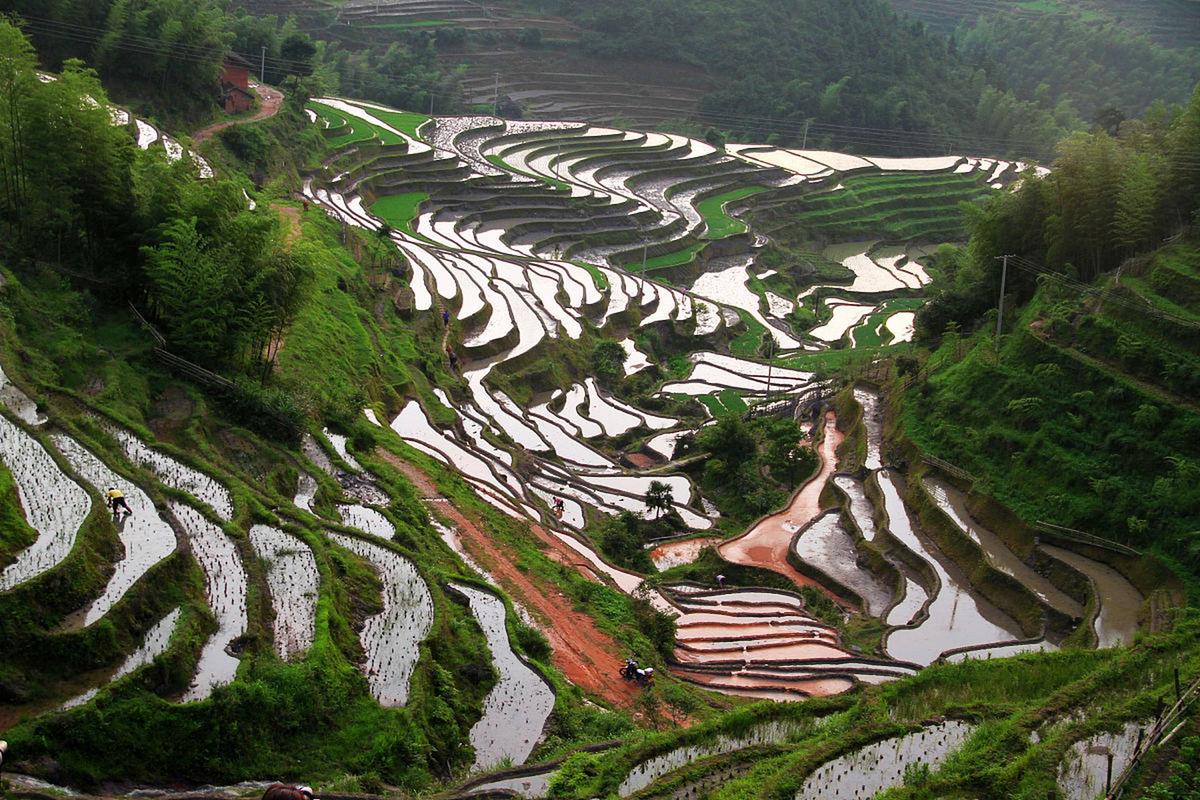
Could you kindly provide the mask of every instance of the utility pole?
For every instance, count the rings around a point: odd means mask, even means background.
[[[1002,260],[1002,278],[998,303],[998,315],[996,332],[995,337],[995,344],[998,351],[1001,332],[1004,307],[1004,298],[1006,287],[1006,282],[1008,262],[1012,255],[1007,254],[996,258],[996,260]]]
[[[646,270],[647,262],[648,244],[644,242],[643,247],[642,272],[644,274]]]
[[[498,106],[499,84],[499,73],[498,71],[494,73],[494,95],[493,116],[498,116]]]
[[[775,340],[768,330],[770,338],[770,342],[768,354],[768,369],[766,393],[767,395],[767,403],[769,406],[772,390],[773,366],[773,361]]]
[[[266,46],[264,45],[261,52],[260,73],[260,82],[265,84],[265,68]]]
[[[431,90],[430,95],[430,105],[429,116],[433,118],[434,112],[435,95]]]
[[[802,150],[806,149],[808,132],[811,119],[806,118],[805,123],[803,138],[802,146]]]

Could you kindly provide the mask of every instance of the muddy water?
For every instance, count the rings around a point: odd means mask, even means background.
[[[211,477],[147,446],[130,432],[122,428],[108,426],[108,432],[116,438],[127,458],[133,463],[148,469],[165,485],[190,494],[207,504],[223,519],[228,520],[232,518],[232,497],[227,489]]]
[[[1109,754],[1113,755],[1112,774],[1114,782],[1128,766],[1132,760],[1141,730],[1149,728],[1150,723],[1127,722],[1120,730],[1110,733],[1101,733],[1072,744],[1058,768],[1058,786],[1067,800],[1095,800],[1105,794]]]
[[[981,547],[992,566],[1017,580],[1037,596],[1043,603],[1071,618],[1080,618],[1083,614],[1082,606],[1026,564],[993,532],[985,528],[973,519],[967,509],[965,496],[951,485],[939,479],[926,477],[923,483],[938,506],[968,537]]]
[[[972,725],[958,721],[948,721],[914,733],[878,742],[824,764],[810,775],[796,795],[796,800],[827,800],[831,798],[870,798],[883,791],[903,784],[906,769],[914,765],[923,764],[934,770],[964,744],[973,729]]]
[[[294,505],[313,514],[313,504],[318,487],[317,480],[307,473],[308,472],[300,472],[295,496],[293,500]]]
[[[848,677],[838,676],[822,677],[811,674],[805,677],[790,675],[759,675],[736,672],[723,674],[717,673],[689,672],[685,670],[675,670],[675,674],[683,676],[689,680],[725,694],[773,700],[779,702],[794,702],[809,697],[824,697],[837,695],[853,689],[856,683]]]
[[[358,538],[330,532],[327,536],[338,545],[369,561],[376,569],[383,584],[383,610],[365,621],[359,637],[368,658],[361,666],[373,695],[380,704],[387,707],[404,706],[408,697],[409,683],[419,655],[419,645],[431,630],[434,614],[432,600],[426,585],[411,562],[394,551]]]
[[[905,575],[905,593],[902,599],[889,611],[885,621],[890,626],[901,626],[910,624],[920,611],[928,599],[928,594],[921,585]]]
[[[1032,642],[1021,642],[960,652],[947,656],[944,660],[951,663],[962,662],[968,660],[985,660],[993,658],[1000,658],[1035,652],[1056,652],[1059,648],[1051,642],[1041,640]]]
[[[61,433],[51,437],[55,445],[69,461],[75,471],[101,494],[112,485],[122,491],[133,512],[117,524],[119,538],[124,550],[124,557],[115,564],[114,571],[102,593],[82,613],[80,624],[86,627],[101,619],[150,568],[172,554],[176,547],[175,533],[169,524],[159,516],[151,500],[141,489],[127,481],[73,440]]]
[[[339,505],[337,509],[344,525],[355,528],[375,537],[389,542],[395,536],[395,530],[390,521],[381,513],[374,509],[359,505]]]
[[[890,470],[882,470],[878,475],[888,517],[890,532],[908,548],[929,563],[941,582],[941,589],[928,607],[928,618],[916,628],[902,628],[892,631],[885,641],[885,651],[893,658],[925,665],[932,663],[944,651],[960,647],[982,645],[992,642],[1008,642],[1022,638],[1016,623],[981,598],[976,597],[957,568],[942,555],[933,551],[918,534],[902,500],[903,478]]]
[[[844,529],[838,512],[830,512],[820,517],[797,537],[792,550],[800,559],[855,592],[863,599],[866,612],[872,616],[880,616],[892,602],[891,592],[883,581],[867,569],[858,564],[854,538]]]
[[[46,422],[46,417],[38,413],[36,403],[32,400],[18,387],[9,380],[1,367],[0,370],[0,402],[22,421],[31,426],[38,427]]]
[[[509,791],[526,800],[537,800],[548,796],[551,779],[557,774],[557,768],[522,776],[500,779],[474,786],[467,790],[467,794],[477,794]]]
[[[267,565],[267,583],[274,612],[273,635],[275,652],[284,660],[302,657],[312,645],[315,637],[315,618],[320,579],[316,563],[311,550],[306,544],[278,529],[263,525],[254,525],[249,532],[249,539],[256,553]]]
[[[513,765],[523,764],[541,737],[546,720],[553,709],[555,697],[548,684],[522,661],[511,648],[505,623],[506,613],[504,603],[492,594],[465,585],[451,584],[452,588],[468,598],[473,613],[484,632],[499,679],[484,702],[483,715],[470,731],[470,740],[477,753],[473,769],[482,770],[496,767],[507,761]]]
[[[127,657],[109,679],[106,685],[114,682],[143,666],[152,662],[167,650],[170,640],[182,611],[176,607],[148,631],[141,645]],[[69,709],[89,702],[99,691],[101,686],[89,690],[65,702],[61,708]]]
[[[869,470],[876,470],[882,468],[883,411],[881,398],[878,393],[860,388],[854,388],[853,393],[854,399],[859,403],[862,409],[862,419],[866,434],[866,456],[863,466]]]
[[[800,573],[788,564],[787,555],[793,535],[821,513],[820,494],[826,482],[836,469],[836,450],[844,438],[836,426],[836,415],[828,411],[825,420],[825,433],[820,450],[822,461],[820,471],[794,497],[786,509],[761,521],[743,536],[722,545],[719,550],[724,558],[734,563],[769,569],[789,577],[798,585],[815,585],[815,581]]]
[[[173,512],[186,531],[194,556],[204,572],[207,601],[217,620],[218,629],[208,640],[201,651],[193,681],[183,698],[184,702],[208,698],[214,688],[231,684],[235,678],[240,661],[226,650],[232,641],[245,634],[247,627],[247,579],[237,548],[220,527],[216,526],[191,507],[176,501],[170,504]]]
[[[0,591],[6,591],[45,572],[61,563],[73,548],[78,531],[90,511],[91,501],[87,493],[61,470],[40,443],[4,417],[0,415],[0,458],[12,474],[21,508],[28,524],[38,536],[32,545],[16,554],[15,560],[0,572]]]
[[[692,563],[697,560],[704,549],[718,546],[722,540],[712,537],[699,537],[672,542],[668,542],[651,549],[650,556],[652,562],[658,570],[663,571],[679,566]]]
[[[801,732],[807,728],[806,724],[790,721],[770,721],[755,726],[741,736],[720,735],[708,742],[678,748],[640,763],[631,770],[618,789],[619,797],[627,797],[645,788],[658,779],[700,759],[729,753],[759,745],[784,743],[790,736]]]
[[[849,501],[849,512],[862,533],[864,539],[870,542],[875,540],[877,529],[874,519],[874,508],[867,496],[862,482],[849,476],[839,475],[832,478],[834,484],[847,494]]]
[[[1065,549],[1048,545],[1041,545],[1042,549],[1049,555],[1068,564],[1089,577],[1094,584],[1100,607],[1094,626],[1100,648],[1131,645],[1138,629],[1138,618],[1144,599],[1140,592],[1113,568]]]

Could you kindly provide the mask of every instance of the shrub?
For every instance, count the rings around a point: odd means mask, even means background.
[[[515,622],[515,636],[517,643],[523,652],[530,658],[541,661],[547,661],[551,655],[551,647],[545,635],[540,631],[533,627],[520,622]]]
[[[528,48],[537,48],[541,46],[543,38],[541,28],[522,28],[517,37],[517,41],[520,46]]]
[[[302,422],[306,414],[294,397],[286,391],[275,387],[266,387],[247,379],[240,379],[235,382],[235,388],[221,396],[221,406],[226,415],[236,423],[276,441],[287,444],[297,444],[303,431]]]

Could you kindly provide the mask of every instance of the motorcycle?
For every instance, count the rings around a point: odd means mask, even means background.
[[[626,662],[620,671],[620,675],[627,681],[637,682],[642,687],[648,686],[653,682],[654,672],[654,668],[650,667],[643,669],[639,668],[636,662],[631,660]]]

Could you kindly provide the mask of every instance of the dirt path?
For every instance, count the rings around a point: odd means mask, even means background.
[[[555,587],[543,583],[529,573],[519,568],[512,554],[497,543],[481,525],[440,494],[428,476],[415,466],[381,450],[378,455],[410,478],[428,505],[456,527],[461,543],[471,558],[492,575],[501,588],[531,613],[540,623],[551,645],[553,665],[572,683],[616,706],[633,708],[640,693],[633,685],[620,679],[617,673],[625,655],[616,641],[598,629],[592,619],[572,607],[572,601]],[[575,567],[592,579],[597,579],[568,548],[539,526],[531,525],[534,534],[548,546],[547,554],[556,560]]]
[[[195,131],[192,135],[193,147],[198,146],[223,130],[238,125],[256,122],[272,117],[280,110],[283,100],[283,94],[275,89],[252,81],[251,85],[259,95],[260,101],[259,108],[250,116],[218,122]]]
[[[826,587],[792,567],[787,558],[794,534],[821,514],[820,496],[826,483],[837,467],[837,449],[844,437],[836,426],[837,419],[833,412],[828,412],[825,419],[824,436],[820,446],[821,467],[819,471],[794,497],[786,509],[763,520],[742,536],[719,547],[720,555],[730,562],[772,570],[787,577],[799,586],[816,586],[840,604],[845,604],[844,600],[831,593]]]
[[[286,238],[289,243],[296,241],[302,237],[301,219],[301,210],[294,206],[286,205],[279,203],[272,203],[271,208],[278,213],[284,220],[287,227]]]

